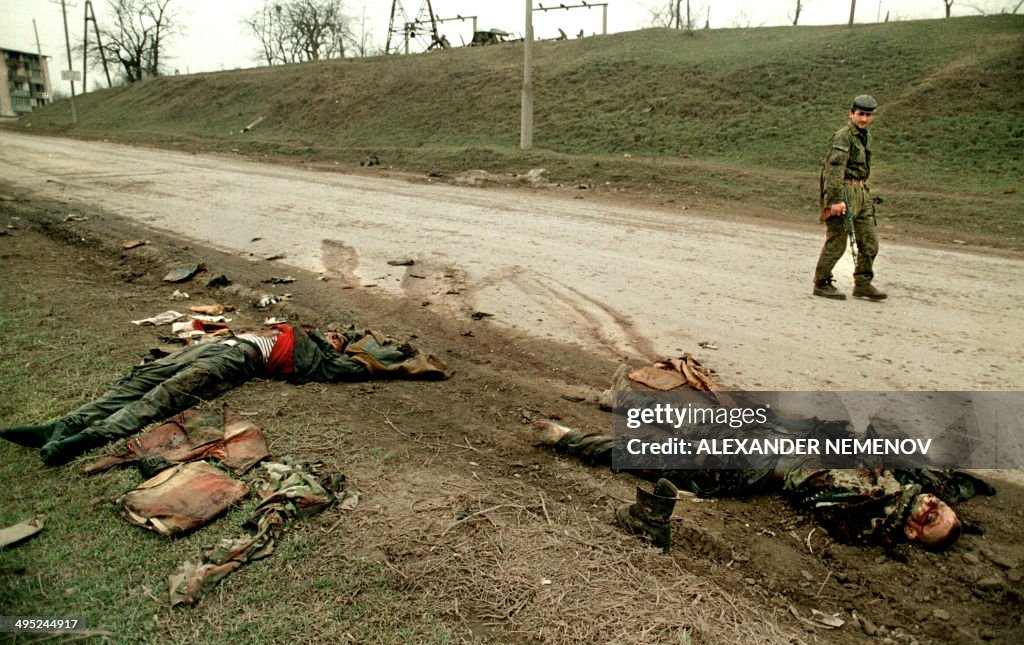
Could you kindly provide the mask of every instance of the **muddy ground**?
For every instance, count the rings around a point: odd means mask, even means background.
[[[93,341],[81,351],[108,351],[129,365],[158,343],[165,329],[130,325],[128,321],[191,304],[223,303],[237,306],[232,328],[256,327],[270,314],[323,329],[354,323],[406,338],[442,357],[457,373],[442,383],[398,382],[296,386],[257,380],[223,397],[264,429],[274,454],[321,462],[346,474],[363,494],[358,508],[346,514],[331,510],[296,530],[331,538],[297,567],[332,567],[358,558],[383,563],[401,593],[430,595],[465,639],[476,641],[678,642],[684,629],[698,642],[793,642],[1018,643],[1023,641],[1024,491],[1000,482],[997,496],[972,500],[959,507],[963,516],[985,529],[985,535],[966,535],[951,551],[937,555],[908,547],[895,552],[840,545],[775,495],[747,500],[681,500],[673,517],[673,548],[667,556],[620,532],[613,522],[613,507],[632,498],[636,477],[585,466],[530,444],[533,421],[552,418],[571,426],[610,429],[611,419],[597,408],[596,397],[609,383],[616,364],[573,347],[498,331],[490,321],[436,316],[424,302],[389,298],[373,289],[357,289],[291,269],[295,283],[272,286],[261,282],[282,273],[271,261],[244,259],[167,237],[78,203],[73,206],[82,221],[65,221],[69,205],[42,200],[0,184],[0,211],[3,306],[13,311],[30,298],[51,300],[51,315],[39,324],[88,330]],[[161,282],[169,267],[182,262],[203,262],[208,270],[182,286]],[[270,309],[256,309],[252,302],[269,291],[292,293],[291,299]],[[845,624],[834,630],[809,624],[812,609],[839,617]],[[31,421],[5,403],[0,406],[0,425]],[[219,595],[224,603],[247,578],[242,574],[223,582]],[[221,273],[234,283],[225,289],[203,286]],[[119,244],[135,237],[150,240],[145,246],[123,251]],[[175,287],[191,294],[188,303],[168,299]],[[25,378],[41,366],[25,364]],[[208,629],[193,622],[184,629]],[[701,348],[686,348],[701,359]]]

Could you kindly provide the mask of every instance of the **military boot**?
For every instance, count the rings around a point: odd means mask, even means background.
[[[63,422],[59,420],[50,423],[34,425],[17,426],[0,431],[0,438],[7,440],[19,445],[32,448],[40,448],[52,440],[57,439],[69,433],[69,427]]]
[[[68,463],[76,457],[92,449],[104,445],[110,441],[107,437],[92,433],[79,433],[54,441],[50,441],[40,449],[40,456],[44,464],[48,466],[56,466]]]
[[[834,287],[832,278],[816,282],[813,291],[813,295],[833,299],[842,300],[846,300],[846,295]]]
[[[854,297],[865,298],[872,300],[883,300],[887,298],[887,294],[878,290],[869,283],[855,285],[852,294]]]
[[[627,531],[635,535],[649,538],[654,545],[666,551],[670,549],[671,541],[670,519],[677,499],[678,489],[669,481],[663,478],[658,480],[653,492],[649,493],[638,486],[635,504],[623,504],[616,511],[616,519]]]

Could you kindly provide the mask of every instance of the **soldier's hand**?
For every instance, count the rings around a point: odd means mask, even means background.
[[[839,203],[835,203],[830,206],[831,215],[836,216],[841,216],[845,214],[846,210],[846,204],[841,202]]]

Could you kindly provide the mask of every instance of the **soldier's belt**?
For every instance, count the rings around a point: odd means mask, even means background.
[[[865,180],[857,179],[850,179],[848,178],[843,180],[843,184],[850,185],[865,186]]]

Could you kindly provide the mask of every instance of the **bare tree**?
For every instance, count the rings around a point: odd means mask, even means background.
[[[792,25],[795,26],[797,25],[803,6],[802,0],[796,0],[796,5]]]
[[[366,57],[371,55],[372,41],[372,37],[367,27],[366,5],[364,1],[361,16],[359,20],[358,33],[353,32],[353,47],[355,52],[358,57]]]
[[[950,19],[951,13],[951,8],[955,0],[943,0],[945,8],[945,17]]]
[[[998,13],[1003,13],[1016,14],[1024,4],[1024,0],[1018,0],[1016,4],[1011,8],[1008,6],[1001,9]],[[974,4],[968,3],[964,3],[965,6],[969,7],[977,12],[981,15],[988,15],[993,12],[983,7],[980,7]]]
[[[651,15],[651,25],[692,31],[697,18],[703,11],[703,6],[695,4],[691,5],[691,0],[685,0],[685,8],[683,0],[670,0],[666,3],[653,8],[648,8]]]
[[[285,42],[284,15],[284,7],[279,3],[265,0],[263,6],[249,18],[242,21],[249,28],[260,44],[259,60],[269,65],[291,63],[295,60]]]
[[[133,83],[148,77],[157,76],[163,72],[161,58],[167,39],[179,31],[175,14],[169,7],[171,0],[106,0],[112,18],[108,21],[112,26],[99,28],[102,51],[100,43],[89,43],[87,56],[97,66],[103,57],[118,62],[123,80],[128,83]]]
[[[291,29],[292,45],[294,49],[300,52],[304,60],[319,60],[323,58],[340,58],[346,55],[346,44],[353,39],[349,27],[349,19],[343,14],[341,0],[292,0],[287,9]]]
[[[282,0],[278,2],[267,2],[249,18],[242,22],[248,26],[260,44],[259,59],[270,65],[345,57],[350,42],[358,48],[350,29],[350,20],[345,13],[342,0]],[[366,39],[365,34],[362,44],[365,49]]]

